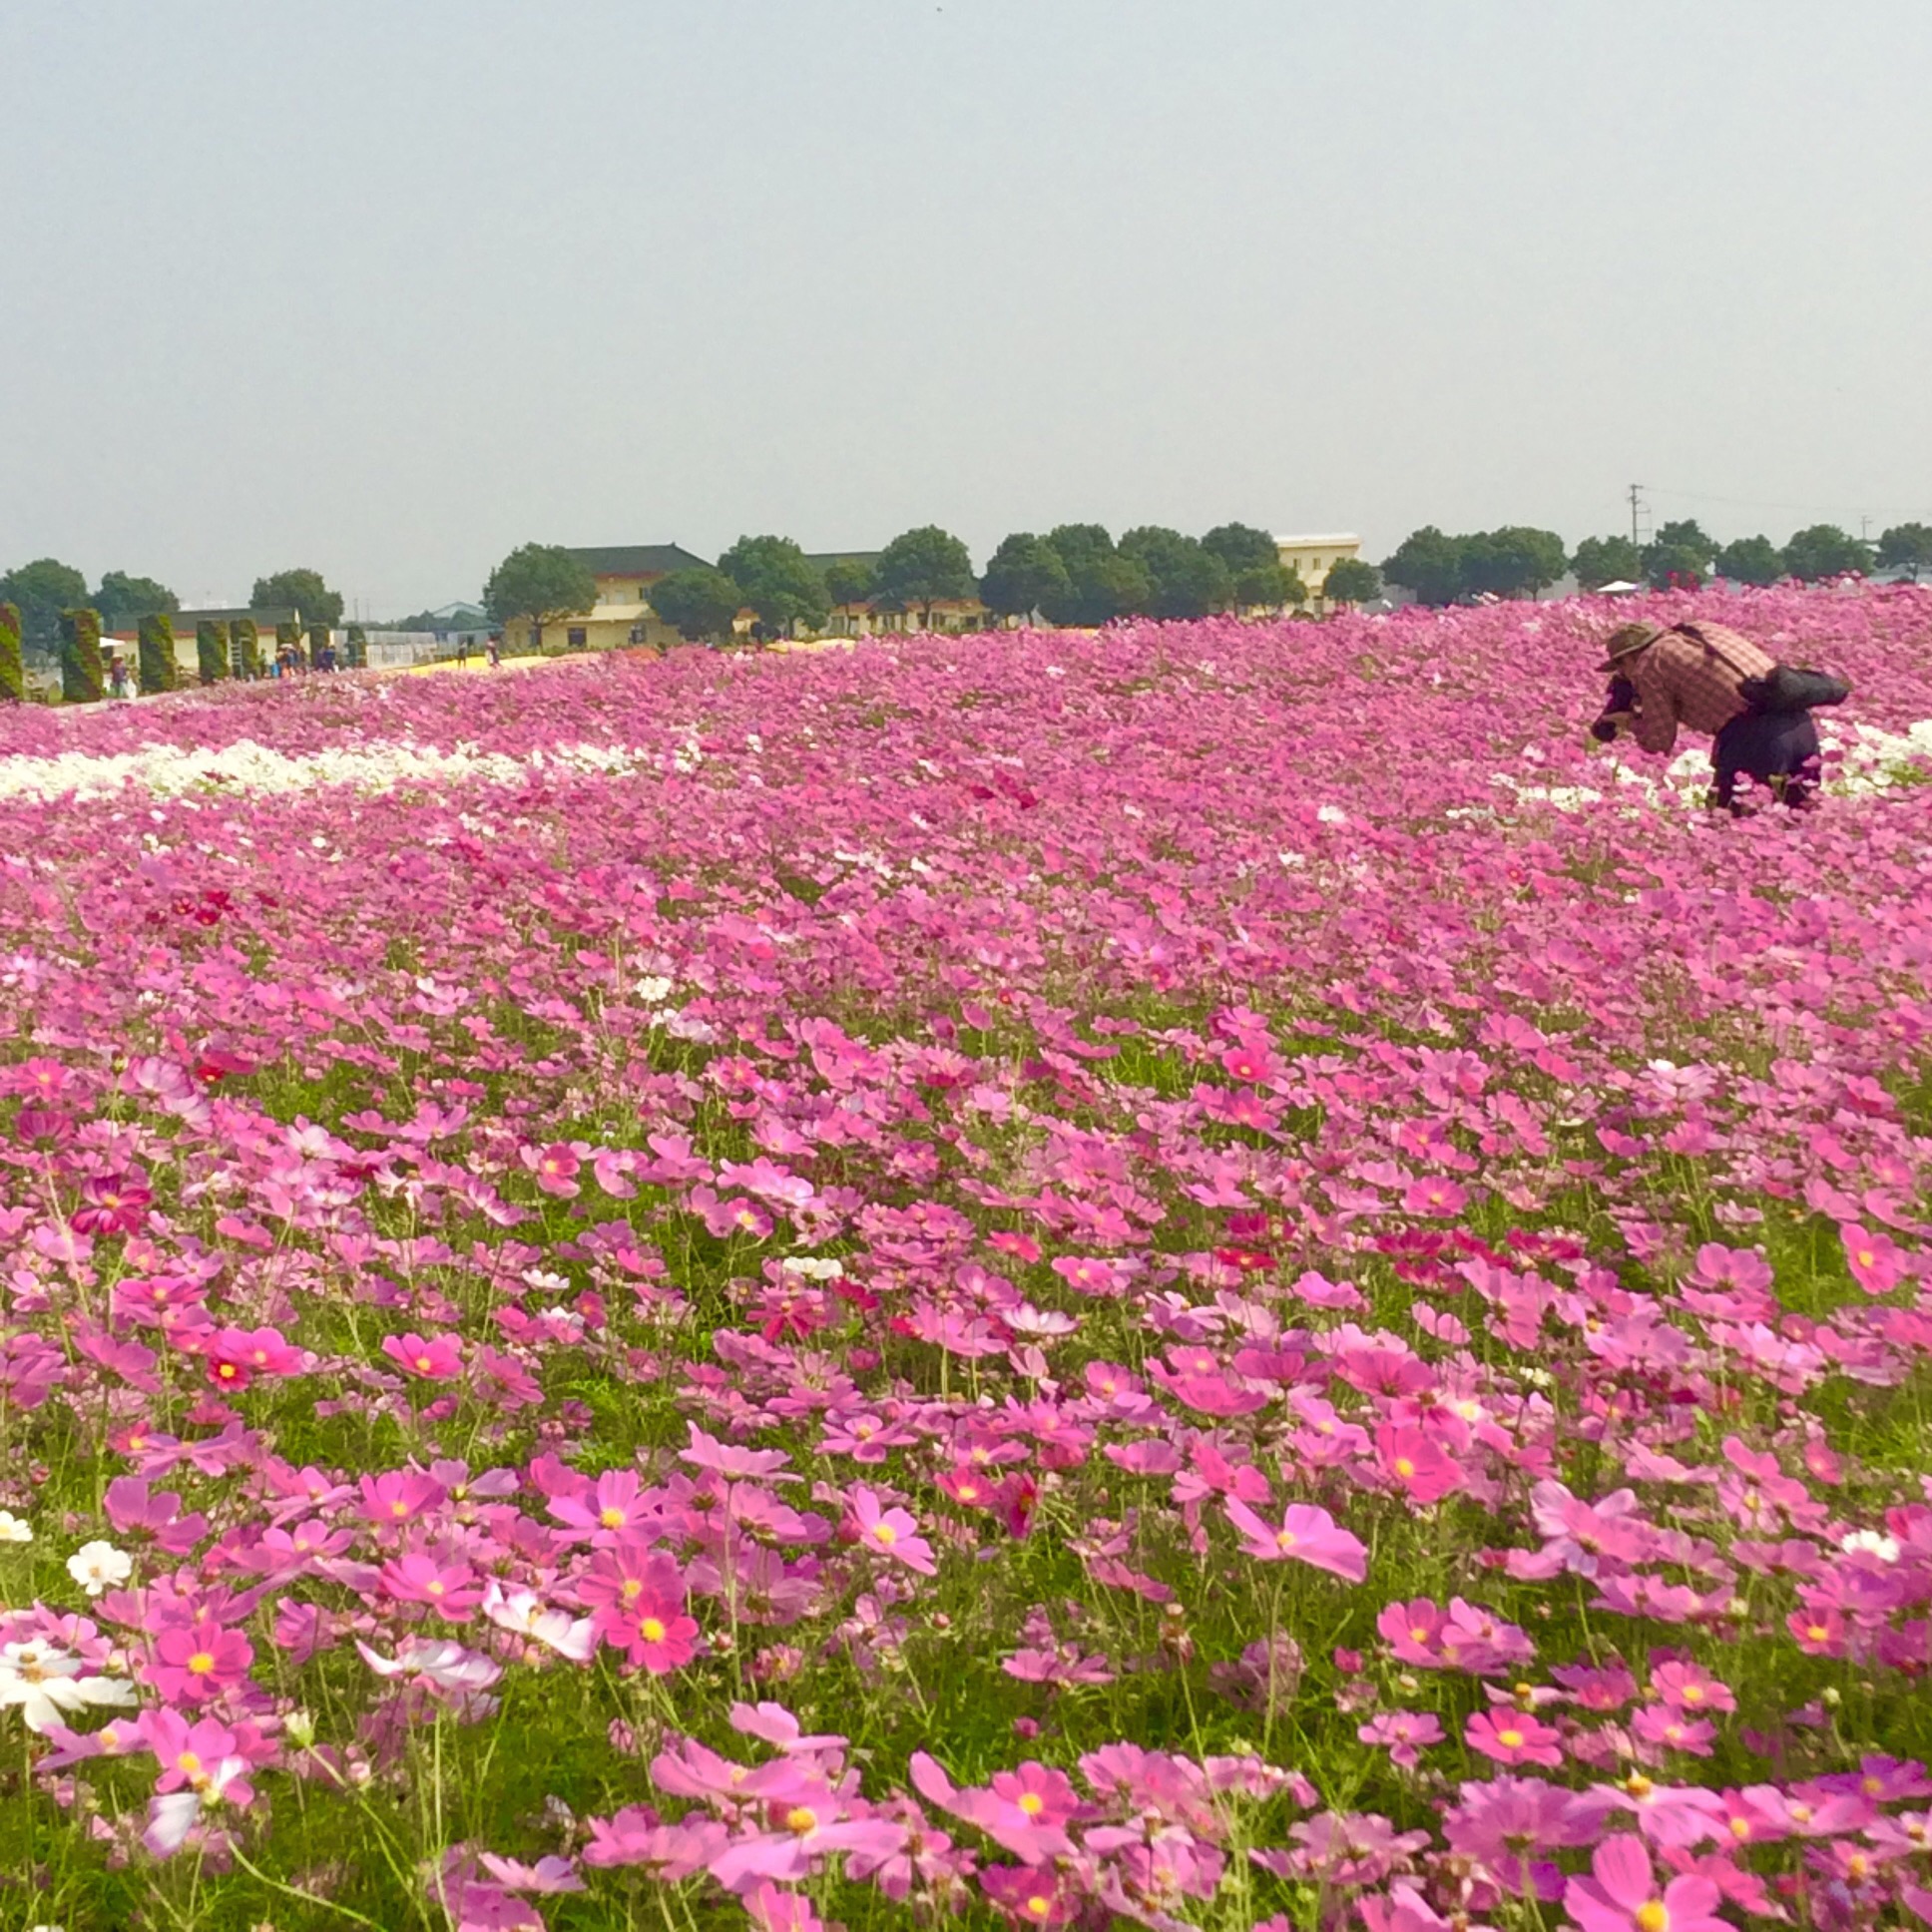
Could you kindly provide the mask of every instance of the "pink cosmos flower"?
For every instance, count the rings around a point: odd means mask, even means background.
[[[1540,1764],[1555,1768],[1563,1763],[1561,1733],[1530,1714],[1506,1708],[1476,1711],[1467,1721],[1464,1738],[1471,1747],[1505,1765]]]
[[[581,1192],[575,1178],[581,1170],[582,1162],[576,1151],[569,1144],[553,1143],[534,1155],[525,1156],[539,1189],[546,1194],[559,1198],[574,1198]]]
[[[1419,1762],[1420,1752],[1443,1739],[1444,1730],[1435,1713],[1404,1710],[1380,1713],[1357,1728],[1357,1738],[1365,1744],[1388,1747],[1392,1763],[1404,1768],[1414,1768]]]
[[[1265,1522],[1242,1502],[1229,1498],[1224,1505],[1226,1515],[1242,1537],[1245,1552],[1259,1561],[1296,1560],[1358,1584],[1366,1578],[1366,1546],[1350,1533],[1338,1527],[1328,1511],[1310,1505],[1289,1505],[1278,1528]]]
[[[427,1338],[413,1332],[406,1332],[399,1335],[384,1337],[380,1349],[407,1374],[425,1380],[447,1380],[461,1376],[463,1364],[461,1346],[456,1336],[444,1335]]]
[[[1375,1431],[1376,1454],[1384,1472],[1393,1478],[1414,1502],[1427,1506],[1463,1487],[1466,1478],[1460,1465],[1419,1427],[1384,1424]]]
[[[371,1522],[381,1526],[396,1526],[412,1520],[442,1503],[447,1493],[442,1485],[419,1471],[403,1470],[361,1477],[359,1487],[365,1514]]]
[[[630,1663],[655,1675],[666,1675],[688,1663],[696,1652],[700,1626],[686,1612],[685,1584],[673,1559],[662,1553],[655,1553],[641,1566],[635,1590],[626,1592],[622,1603],[606,1603],[597,1610],[593,1620],[605,1643],[625,1652]]]
[[[221,1627],[210,1619],[199,1618],[191,1623],[166,1626],[154,1636],[147,1680],[164,1699],[198,1702],[210,1700],[245,1679],[253,1660],[252,1646],[242,1632]]]
[[[903,1509],[884,1506],[876,1492],[864,1485],[857,1485],[851,1493],[852,1517],[857,1529],[859,1543],[925,1576],[936,1575],[936,1567],[930,1543],[918,1534],[917,1521]]]
[[[1889,1235],[1871,1233],[1859,1222],[1840,1224],[1839,1231],[1847,1266],[1858,1285],[1866,1294],[1876,1297],[1890,1293],[1904,1276],[1904,1255]]]
[[[1593,1853],[1591,1878],[1571,1877],[1564,1888],[1564,1908],[1585,1932],[1729,1932],[1726,1922],[1715,1914],[1720,1900],[1717,1887],[1707,1879],[1690,1875],[1677,1876],[1660,1889],[1644,1842],[1631,1835],[1607,1839]]]

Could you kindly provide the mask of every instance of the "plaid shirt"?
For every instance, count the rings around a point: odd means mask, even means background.
[[[1745,680],[1769,676],[1776,662],[1753,642],[1725,626],[1699,622],[1692,635],[1669,630],[1620,666],[1639,696],[1633,733],[1639,745],[1650,752],[1668,753],[1675,744],[1680,724],[1712,734],[1748,708],[1739,688]]]

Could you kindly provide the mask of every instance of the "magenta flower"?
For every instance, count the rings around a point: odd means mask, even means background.
[[[412,1331],[385,1338],[381,1344],[381,1351],[408,1375],[426,1380],[449,1380],[461,1375],[463,1363],[460,1342],[454,1336],[442,1335],[426,1338]]]
[[[1561,1733],[1529,1714],[1506,1707],[1474,1712],[1465,1725],[1465,1739],[1469,1746],[1505,1765],[1539,1764],[1555,1768],[1563,1763]]]
[[[226,1629],[208,1619],[199,1618],[190,1623],[166,1626],[154,1636],[146,1679],[163,1698],[193,1702],[209,1701],[245,1679],[253,1660],[252,1646],[242,1632]]]
[[[936,1575],[936,1567],[930,1543],[919,1535],[916,1520],[903,1509],[884,1506],[875,1492],[865,1485],[857,1485],[851,1493],[851,1509],[859,1543],[925,1576]]]
[[[1717,1887],[1705,1877],[1680,1875],[1661,1888],[1657,1883],[1649,1854],[1640,1838],[1620,1835],[1601,1843],[1592,1856],[1592,1877],[1571,1877],[1564,1890],[1564,1908],[1585,1932],[1730,1932],[1725,1922],[1715,1914],[1720,1897]]]
[[[1266,1523],[1245,1505],[1230,1498],[1224,1504],[1225,1512],[1242,1538],[1245,1552],[1259,1561],[1296,1560],[1358,1584],[1366,1577],[1366,1547],[1353,1535],[1337,1526],[1328,1511],[1310,1505],[1288,1505],[1279,1527]]]

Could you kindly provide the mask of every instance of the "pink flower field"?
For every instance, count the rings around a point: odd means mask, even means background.
[[[1673,764],[1591,744],[1601,604],[935,639],[814,656],[674,655],[421,679],[350,676],[0,719],[0,1925],[80,1928],[883,1928],[918,1924],[1633,1932],[1932,1922],[1932,589],[1679,599],[1854,681],[1815,813],[1714,817],[1694,802],[1701,741]]]

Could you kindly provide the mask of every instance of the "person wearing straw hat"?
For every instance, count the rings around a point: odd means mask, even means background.
[[[1743,809],[1734,795],[1740,775],[1763,780],[1783,803],[1800,810],[1812,803],[1819,775],[1819,741],[1810,709],[1843,701],[1850,687],[1825,674],[1781,666],[1753,641],[1723,625],[1699,621],[1667,628],[1639,622],[1611,633],[1601,670],[1613,679],[1606,705],[1591,730],[1606,743],[1627,730],[1641,748],[1661,755],[1674,749],[1680,726],[1712,733],[1713,787],[1709,803],[1738,813]]]

